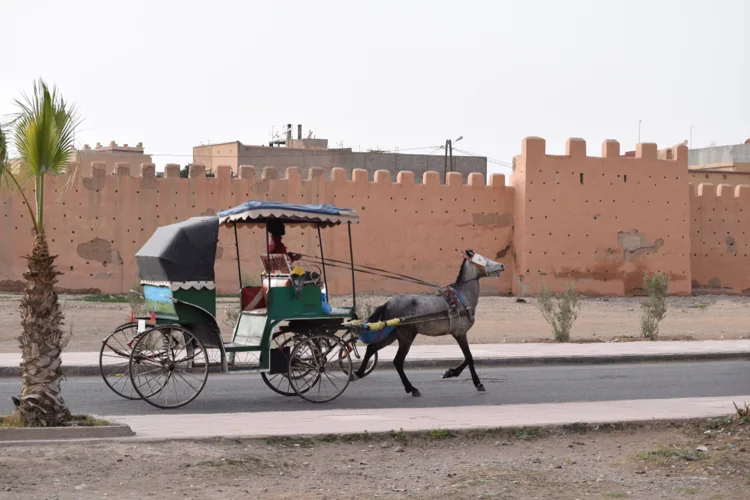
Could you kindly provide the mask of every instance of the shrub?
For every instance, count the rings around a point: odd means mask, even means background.
[[[538,306],[543,316],[552,328],[554,337],[557,342],[568,342],[570,339],[570,334],[573,324],[577,318],[580,308],[578,295],[576,293],[574,284],[571,282],[566,291],[560,294],[553,294],[543,284],[541,292],[537,295]]]
[[[665,274],[659,273],[654,274],[644,273],[644,283],[648,296],[641,304],[642,311],[641,318],[641,333],[643,337],[652,340],[657,340],[659,333],[659,324],[665,317],[667,310],[666,298],[669,280],[669,276]]]

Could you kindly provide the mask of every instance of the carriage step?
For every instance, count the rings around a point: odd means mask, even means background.
[[[233,342],[224,343],[224,348],[227,353],[238,352],[247,352],[260,351],[261,347],[257,345],[251,345]]]

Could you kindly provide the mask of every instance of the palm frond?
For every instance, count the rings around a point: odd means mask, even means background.
[[[76,108],[65,101],[54,86],[50,89],[42,79],[34,82],[32,95],[22,94],[22,98],[14,100],[18,110],[12,117],[10,124],[13,128],[14,136],[14,145],[19,157],[19,163],[16,177],[18,181],[34,179],[37,212],[36,216],[38,228],[43,232],[44,179],[47,174],[58,175],[65,173],[74,150],[75,130],[81,122]]]

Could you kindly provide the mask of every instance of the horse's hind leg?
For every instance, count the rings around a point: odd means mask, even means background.
[[[486,391],[476,372],[472,354],[471,354],[467,338],[464,334],[455,338],[464,355],[465,359],[463,363],[456,369],[450,369],[447,371],[454,370],[458,370],[458,373],[453,376],[458,376],[465,366],[468,365],[471,374],[472,380],[477,390],[481,392]],[[444,374],[443,378],[447,378]]]
[[[357,380],[365,377],[365,372],[371,357],[379,350],[395,341],[395,336],[391,336],[376,344],[368,344],[360,367],[352,373],[351,380]]]

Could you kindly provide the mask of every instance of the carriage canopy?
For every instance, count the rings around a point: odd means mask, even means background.
[[[218,216],[220,225],[232,226],[236,224],[262,226],[271,220],[279,220],[284,223],[305,226],[311,226],[332,227],[344,223],[359,223],[359,215],[353,209],[339,208],[328,204],[308,205],[302,205],[263,201],[249,201],[236,207],[219,212]]]
[[[203,283],[213,285],[215,279],[214,268],[218,239],[219,221],[215,215],[204,217],[194,217],[181,222],[159,227],[142,248],[136,253],[136,257],[140,278],[143,282],[168,283]]]

